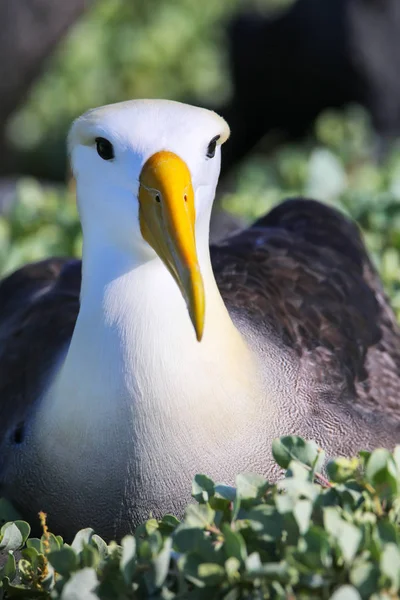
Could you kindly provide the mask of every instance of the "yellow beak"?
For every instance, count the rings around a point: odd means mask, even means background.
[[[204,325],[205,307],[204,287],[197,256],[195,236],[195,201],[190,173],[186,163],[175,154],[168,151],[161,151],[151,156],[143,166],[140,176],[139,201],[140,207],[139,211],[141,232],[144,238],[152,247],[165,264],[177,283],[186,302],[198,342],[202,339]]]

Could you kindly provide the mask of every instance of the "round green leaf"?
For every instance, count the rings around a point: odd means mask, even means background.
[[[311,468],[319,469],[322,465],[325,456],[315,441],[308,441],[298,436],[284,436],[274,440],[272,444],[272,452],[275,460],[282,468],[287,469],[292,460],[297,460]]]

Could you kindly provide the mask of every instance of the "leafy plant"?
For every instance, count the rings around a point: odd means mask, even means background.
[[[400,587],[400,445],[392,453],[383,449],[361,453],[356,457],[331,459],[327,466],[328,480],[319,471],[325,456],[314,442],[294,436],[286,436],[274,441],[272,451],[275,459],[286,475],[274,485],[255,473],[237,475],[235,488],[214,482],[205,475],[197,475],[193,481],[192,494],[196,502],[188,505],[182,522],[168,514],[160,520],[150,519],[119,543],[107,544],[90,529],[79,530],[70,546],[46,529],[45,515],[41,515],[43,534],[41,539],[29,538],[30,526],[21,520],[4,524],[0,533],[0,598],[109,599],[122,600],[147,598],[172,599],[184,598],[196,600],[282,599],[381,600],[398,598]]]

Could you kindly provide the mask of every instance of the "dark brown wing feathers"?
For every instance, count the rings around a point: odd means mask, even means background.
[[[383,292],[380,281],[367,255],[357,226],[336,210],[312,200],[294,199],[282,203],[250,228],[212,249],[212,257],[217,281],[228,307],[252,320],[258,320],[275,333],[277,339],[296,352],[303,365],[310,373],[310,381],[325,383],[332,401],[350,399],[366,409],[390,411],[400,418],[400,332],[393,313]]]
[[[26,266],[4,279],[0,284],[0,472],[1,470],[1,443],[20,429],[29,413],[32,409],[60,352],[70,340],[79,310],[80,276],[80,261],[72,261],[65,259],[52,259]]]

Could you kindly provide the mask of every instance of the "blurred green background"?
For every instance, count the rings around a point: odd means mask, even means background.
[[[42,77],[35,83],[26,102],[9,120],[6,130],[7,139],[14,148],[31,156],[30,160],[53,161],[57,172],[66,173],[64,151],[58,151],[57,140],[64,136],[72,120],[89,107],[136,97],[166,97],[211,106],[228,101],[232,92],[226,53],[225,27],[229,18],[242,7],[239,0],[220,0],[216,2],[200,2],[193,0],[152,0],[129,2],[122,0],[101,0],[94,4],[71,30],[49,62]],[[400,311],[399,259],[400,239],[400,145],[394,144],[378,165],[375,139],[367,113],[358,106],[349,106],[341,112],[327,111],[316,120],[312,134],[301,143],[281,145],[267,154],[252,152],[219,187],[218,200],[223,208],[249,222],[288,196],[302,194],[333,204],[357,220],[364,231],[366,242],[399,315]],[[51,255],[80,255],[81,236],[73,194],[66,184],[52,184],[21,176],[16,185],[17,199],[0,219],[0,272],[6,273],[23,263]],[[254,0],[250,3],[259,11],[282,11],[291,0]]]

